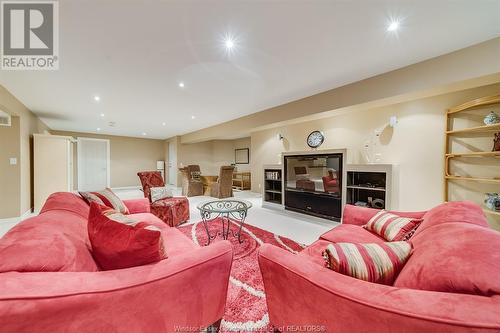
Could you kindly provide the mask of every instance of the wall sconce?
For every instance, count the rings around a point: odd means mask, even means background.
[[[282,141],[284,138],[282,134],[280,133],[277,134],[277,139],[280,141]]]
[[[393,128],[395,127],[398,121],[396,116],[391,116],[389,120],[389,126]]]

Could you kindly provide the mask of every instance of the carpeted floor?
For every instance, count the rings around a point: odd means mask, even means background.
[[[228,239],[233,246],[234,255],[225,313],[221,327],[221,331],[232,332],[245,332],[268,331],[269,325],[269,319],[267,311],[264,288],[258,264],[257,253],[260,246],[265,243],[269,243],[295,253],[302,250],[303,246],[291,240],[250,225],[244,226],[241,235],[241,245],[233,234],[239,229],[235,223],[231,223],[230,235]],[[199,222],[194,224],[180,227],[180,230],[197,244],[204,246],[207,241],[207,235],[203,223]],[[220,220],[209,221],[209,230],[212,235],[218,234],[212,243],[221,240],[222,225]]]

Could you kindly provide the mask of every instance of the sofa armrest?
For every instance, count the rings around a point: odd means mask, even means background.
[[[377,214],[380,210],[372,208],[357,206],[349,204],[345,205],[342,217],[342,223],[347,224],[352,224],[361,226],[366,224],[373,216]],[[426,211],[412,212],[388,211],[390,212],[403,217],[407,217],[419,219],[425,215]]]
[[[143,213],[150,213],[150,203],[148,199],[146,198],[142,198],[138,199],[133,199],[123,200],[123,201],[125,205],[128,209],[130,214]]]
[[[500,330],[500,296],[488,297],[405,289],[370,283],[339,274],[310,261],[307,257],[295,255],[277,247],[266,244],[259,249],[259,262],[263,278],[271,323],[277,328],[296,327],[318,326],[326,332],[403,332],[407,333],[434,332],[491,332]]]
[[[1,274],[2,287],[0,291],[0,327],[7,332],[102,332],[106,331],[121,332],[156,332],[193,331],[192,328],[205,327],[219,320],[223,316],[232,261],[232,248],[229,242],[223,241],[206,247],[198,248],[181,255],[164,260],[154,264],[112,271],[92,272],[54,272],[20,273],[14,272]]]

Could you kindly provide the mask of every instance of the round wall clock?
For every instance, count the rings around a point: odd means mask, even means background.
[[[318,148],[324,141],[324,136],[322,132],[320,131],[312,131],[307,138],[307,143],[309,147],[314,148]]]

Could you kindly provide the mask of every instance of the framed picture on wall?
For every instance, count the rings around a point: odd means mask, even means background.
[[[241,149],[235,149],[235,164],[249,164],[249,148],[243,148]]]

